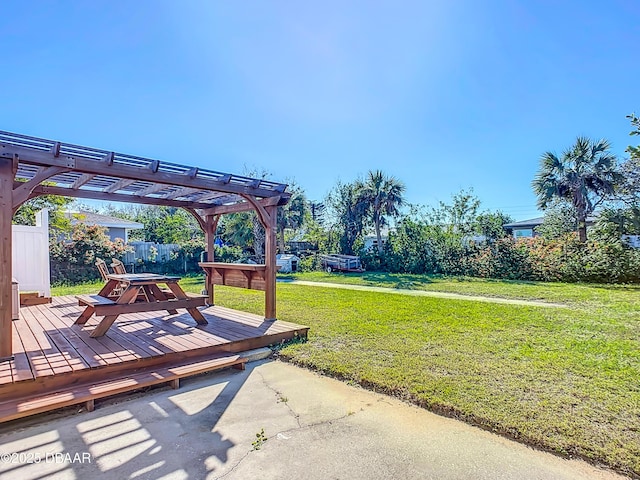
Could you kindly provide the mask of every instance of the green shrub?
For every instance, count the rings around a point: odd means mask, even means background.
[[[640,282],[640,249],[630,248],[619,239],[615,238],[589,240],[586,244],[579,242],[576,233],[566,234],[554,240],[538,237],[518,240],[508,237],[478,244],[464,241],[463,237],[412,222],[403,222],[395,235],[391,235],[382,257],[375,252],[363,254],[363,258],[368,270],[387,270],[395,273],[436,274],[469,276],[487,278],[546,281],[614,283]]]
[[[323,269],[321,264],[319,255],[309,255],[301,258],[298,264],[298,268],[300,272],[319,271]]]
[[[96,258],[101,258],[107,261],[114,258],[121,259],[128,250],[122,239],[110,240],[104,227],[94,226],[88,226],[81,223],[73,226],[67,238],[58,238],[51,241],[50,249],[51,279],[53,284],[69,284],[80,283],[99,279],[100,275],[95,265]]]

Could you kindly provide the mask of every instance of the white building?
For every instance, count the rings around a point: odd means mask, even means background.
[[[65,217],[69,219],[72,225],[79,223],[92,226],[95,225],[106,228],[106,233],[112,242],[117,238],[123,239],[125,243],[128,243],[128,230],[141,229],[145,228],[143,224],[119,218],[87,211],[68,211],[64,213]]]
[[[288,273],[297,272],[298,270],[300,258],[295,255],[289,254],[276,254],[276,266],[280,267],[278,271],[282,273]]]

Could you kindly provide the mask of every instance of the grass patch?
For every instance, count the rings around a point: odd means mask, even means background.
[[[428,409],[452,416],[563,455],[576,456],[603,463],[626,474],[640,475],[640,310],[637,300],[639,291],[634,287],[619,287],[530,283],[523,287],[517,282],[462,281],[426,278],[421,285],[439,285],[457,293],[492,291],[494,296],[566,302],[571,308],[555,309],[335,289],[287,284],[278,284],[278,318],[311,326],[308,343],[294,342],[281,348],[280,355],[298,364],[411,401]],[[220,305],[259,314],[263,312],[263,292],[217,286],[216,299]],[[180,282],[186,290],[199,292],[202,287],[202,276]],[[331,277],[363,282],[373,279],[332,274]],[[455,290],[453,284],[470,287]]]
[[[277,278],[285,280],[298,280],[344,284],[442,292],[505,298],[565,303],[577,306],[604,306],[609,307],[617,302],[627,302],[633,298],[640,296],[640,285],[615,285],[585,284],[485,279],[466,277],[452,277],[437,275],[392,274],[383,272],[347,273],[306,272],[293,274],[280,274]]]

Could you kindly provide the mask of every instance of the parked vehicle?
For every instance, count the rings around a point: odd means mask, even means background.
[[[333,271],[352,272],[364,272],[359,256],[335,254],[320,255],[320,257],[322,268],[329,273]]]

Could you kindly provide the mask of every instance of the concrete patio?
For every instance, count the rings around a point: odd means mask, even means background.
[[[164,389],[120,397],[96,404],[96,410],[89,413],[71,409],[0,425],[0,478],[27,480],[46,477],[60,479],[200,479],[209,478],[242,479],[253,478],[276,479],[515,479],[620,479],[624,477],[577,460],[567,460],[522,445],[454,420],[440,417],[392,398],[349,385],[282,362],[265,360],[248,364],[246,371],[229,370],[186,380],[180,390]]]

